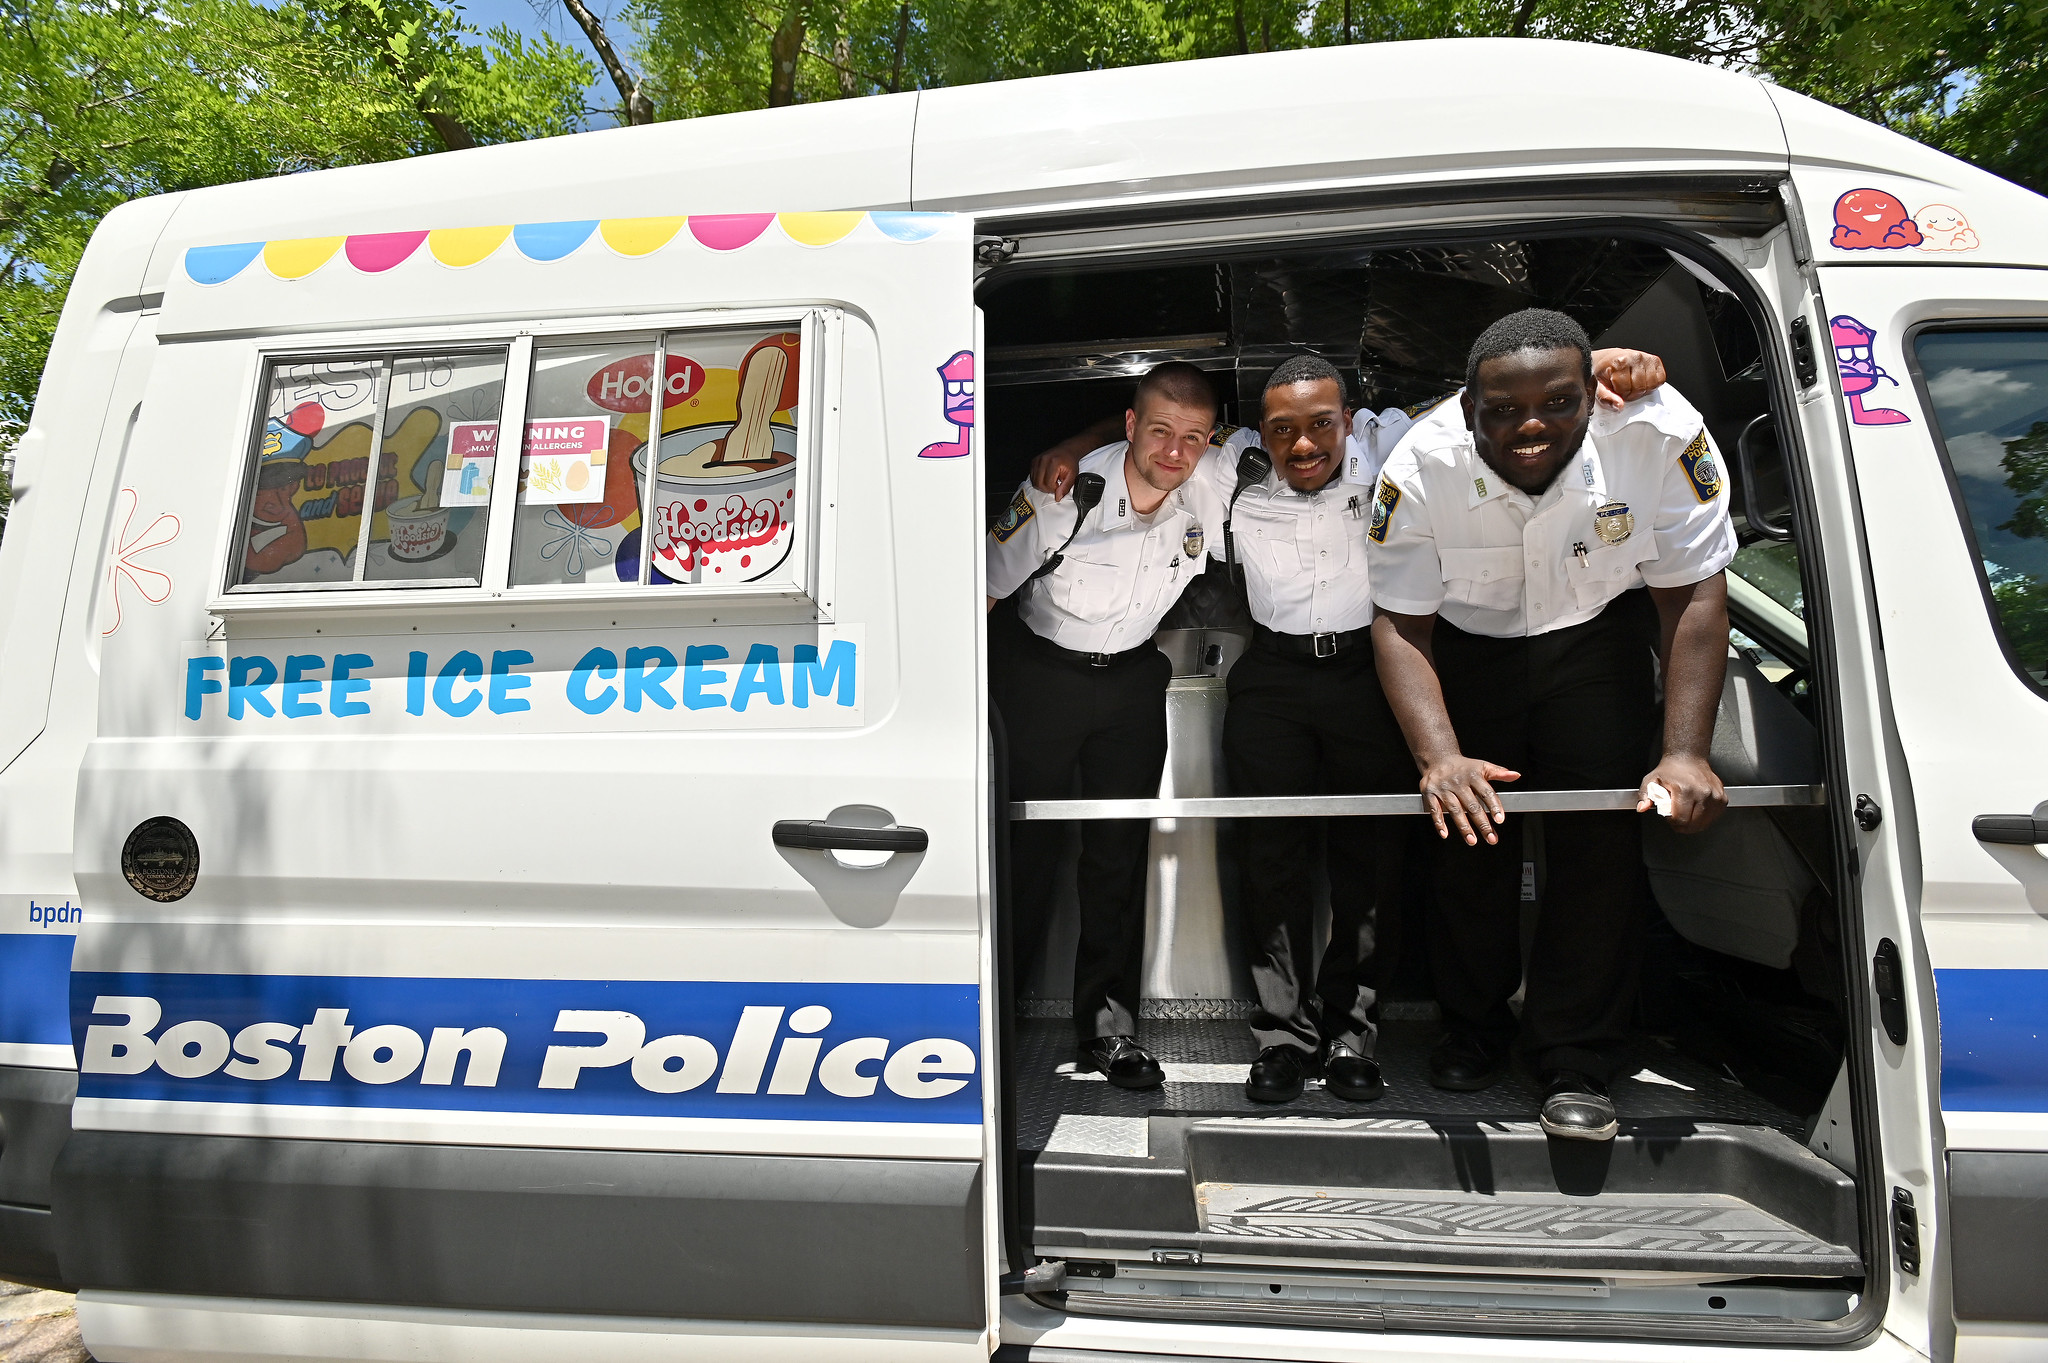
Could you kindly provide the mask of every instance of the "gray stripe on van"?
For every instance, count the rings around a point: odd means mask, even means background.
[[[2048,1323],[2048,1215],[2048,1152],[1953,1151],[1949,1154],[1950,1196],[1950,1239],[1954,1310],[1958,1319]]]
[[[84,1131],[73,1133],[56,1165],[58,1252],[67,1279],[86,1287],[203,1296],[262,1297],[582,1314],[980,1328],[984,1323],[979,1165],[973,1162],[592,1151],[297,1140]]]

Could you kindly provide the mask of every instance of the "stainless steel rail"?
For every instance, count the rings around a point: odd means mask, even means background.
[[[1062,820],[1369,816],[1412,816],[1426,812],[1420,794],[1380,794],[1276,797],[1221,797],[1185,799],[1017,801],[1008,806],[1012,820]],[[1560,791],[1497,791],[1504,810],[1511,813],[1634,810],[1638,791],[1631,789]],[[1825,805],[1825,788],[1819,785],[1726,787],[1730,808]]]

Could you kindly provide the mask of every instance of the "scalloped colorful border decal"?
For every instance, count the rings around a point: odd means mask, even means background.
[[[904,211],[725,214],[587,220],[376,233],[191,247],[184,254],[185,274],[196,284],[212,286],[237,278],[260,256],[271,276],[284,281],[309,277],[338,257],[363,275],[385,273],[415,256],[424,244],[428,256],[446,268],[468,268],[494,256],[510,241],[518,257],[546,264],[572,256],[595,237],[620,258],[640,258],[656,253],[685,235],[701,247],[719,253],[741,250],[760,240],[774,224],[788,241],[811,248],[827,248],[850,237],[865,220],[888,240],[912,243],[933,237],[949,214]]]

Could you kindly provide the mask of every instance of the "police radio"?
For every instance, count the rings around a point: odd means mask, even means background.
[[[1079,533],[1087,517],[1100,502],[1107,484],[1101,475],[1091,472],[1080,474],[1076,479],[1072,492],[1077,514],[1075,526],[1057,550],[1026,579],[1027,583],[1051,573],[1062,563],[1065,550]]]
[[[1261,447],[1252,444],[1242,451],[1239,458],[1236,485],[1227,505],[1223,528],[1227,572],[1234,581],[1237,577],[1232,526],[1235,502],[1250,487],[1263,482],[1273,469],[1270,455]]]

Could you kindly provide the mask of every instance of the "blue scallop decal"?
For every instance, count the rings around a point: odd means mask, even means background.
[[[185,254],[185,270],[189,278],[200,285],[213,285],[228,281],[241,272],[263,249],[265,242],[253,242],[188,248]]]
[[[513,238],[520,252],[534,261],[555,261],[570,254],[588,239],[597,226],[597,220],[516,225],[513,229]]]
[[[900,242],[914,242],[923,240],[935,234],[950,215],[933,213],[873,211],[869,215],[877,228],[887,236]]]

